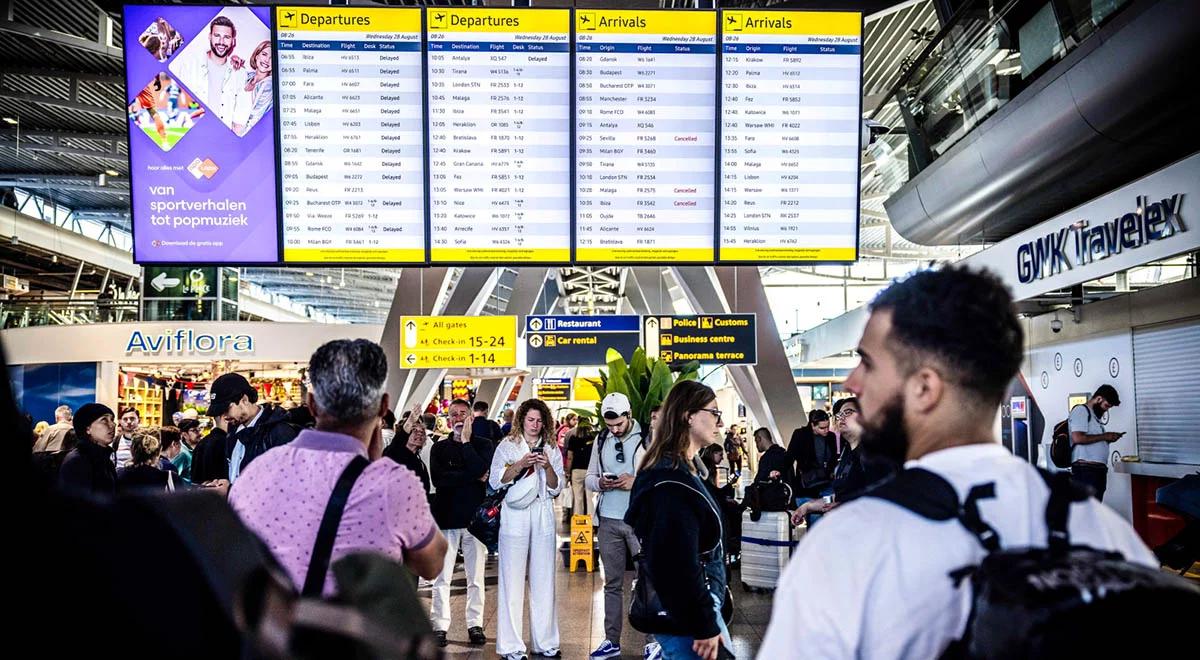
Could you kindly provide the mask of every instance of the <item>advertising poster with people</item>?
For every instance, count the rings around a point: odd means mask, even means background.
[[[273,114],[274,82],[269,8],[176,6],[125,6],[125,44],[135,261],[149,263],[275,262],[278,258],[278,235]]]

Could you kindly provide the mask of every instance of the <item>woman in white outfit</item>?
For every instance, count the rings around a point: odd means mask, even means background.
[[[552,499],[562,491],[565,482],[561,454],[554,439],[553,419],[547,405],[538,399],[529,399],[518,407],[512,429],[495,451],[489,477],[491,487],[497,489],[512,484],[503,504],[499,540],[499,569],[497,653],[507,660],[526,658],[526,647],[522,638],[525,584],[528,569],[531,603],[530,625],[533,653],[543,657],[561,657],[558,626],[555,609],[556,531]]]

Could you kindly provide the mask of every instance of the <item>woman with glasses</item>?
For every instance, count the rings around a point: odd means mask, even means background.
[[[538,399],[529,399],[518,407],[510,434],[496,448],[491,465],[489,482],[493,490],[511,486],[504,500],[499,535],[499,577],[497,623],[497,653],[506,660],[526,659],[526,647],[522,637],[526,576],[528,572],[530,597],[530,628],[534,653],[543,657],[561,657],[558,625],[555,608],[555,572],[556,536],[553,500],[566,484],[561,456],[554,435],[553,419],[547,405]]]
[[[664,402],[655,439],[642,462],[634,484],[630,506],[625,519],[641,540],[642,554],[639,565],[639,580],[647,580],[656,590],[658,603],[647,609],[666,612],[654,617],[647,631],[655,634],[666,660],[716,660],[731,641],[721,612],[727,596],[721,509],[700,480],[697,453],[714,440],[722,421],[713,390],[695,381],[676,382]],[[645,593],[640,586],[635,593]]]

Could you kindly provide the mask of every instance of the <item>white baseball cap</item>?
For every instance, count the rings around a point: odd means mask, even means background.
[[[603,400],[601,408],[602,416],[607,419],[614,419],[623,415],[628,415],[631,411],[631,406],[629,400],[626,395],[618,392],[608,394]]]

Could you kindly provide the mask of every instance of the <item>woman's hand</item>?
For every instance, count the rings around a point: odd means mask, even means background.
[[[693,651],[703,660],[716,660],[721,641],[721,637],[719,634],[711,638],[700,640],[695,640],[693,644]]]

